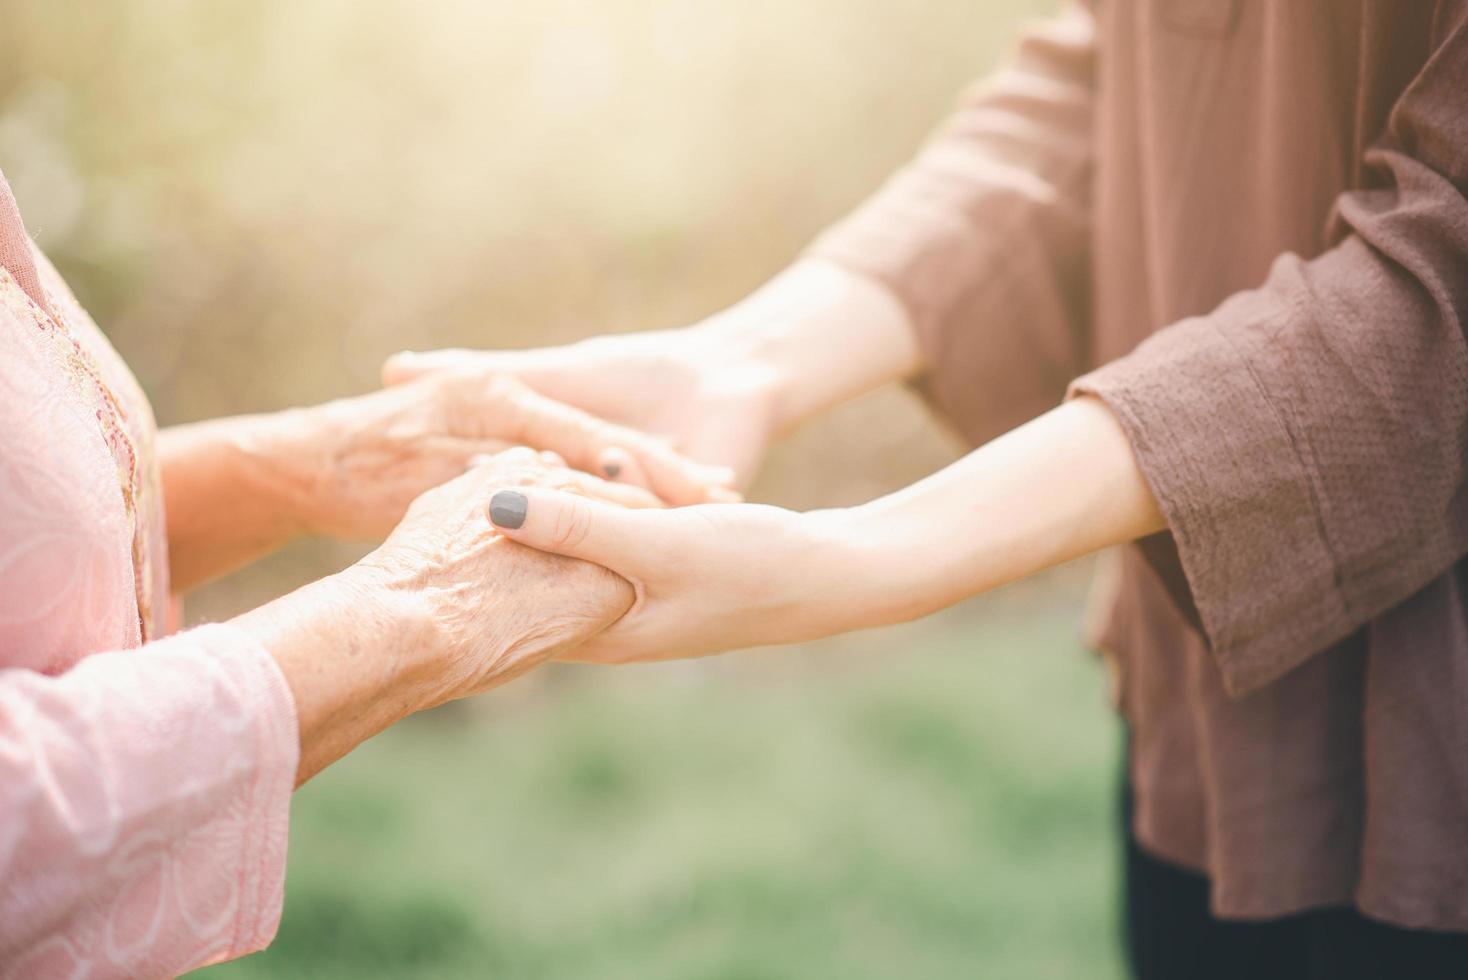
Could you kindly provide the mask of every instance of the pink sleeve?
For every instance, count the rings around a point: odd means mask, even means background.
[[[127,507],[129,488],[85,387],[91,362],[37,303],[36,281],[9,196],[0,177],[0,977],[162,977],[262,948],[274,934],[280,914],[289,800],[297,767],[298,739],[293,701],[275,662],[261,646],[233,627],[216,625],[141,646],[135,521],[152,519],[148,507]]]
[[[249,636],[225,624],[202,628],[134,650],[96,654],[55,678],[26,669],[0,670],[0,959],[6,977],[166,976],[261,949],[274,937],[281,909],[288,812],[299,750],[292,696],[272,658]]]

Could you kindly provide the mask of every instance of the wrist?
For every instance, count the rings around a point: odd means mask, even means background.
[[[769,407],[768,415],[772,430],[780,432],[801,421],[794,414],[795,393],[799,382],[789,350],[793,325],[757,293],[689,328],[687,348],[695,360],[706,366],[716,366],[719,383],[751,392]]]
[[[301,749],[297,778],[298,785],[363,741],[419,709],[430,706],[420,664],[423,658],[412,616],[396,604],[369,570],[357,566],[319,580],[236,618],[232,623],[255,637],[274,658],[290,690],[297,720]]]
[[[398,718],[434,706],[445,700],[440,691],[445,657],[444,646],[419,588],[394,569],[392,562],[383,560],[379,549],[347,568],[325,579],[339,608],[350,612],[353,643],[369,653],[379,697],[387,697],[398,708]]]
[[[715,345],[720,364],[735,364],[766,385],[771,401],[775,432],[785,431],[819,412],[895,379],[905,378],[917,370],[919,357],[911,320],[898,298],[882,283],[828,262],[807,258],[796,263],[748,297],[699,326],[706,342]]]
[[[884,536],[875,531],[865,506],[808,511],[797,515],[798,529],[789,567],[792,571],[787,587],[792,595],[799,595],[798,640],[806,640],[889,624],[908,617],[901,616],[899,568],[902,560],[901,549],[891,548]]]
[[[333,517],[331,482],[334,448],[343,444],[347,427],[339,402],[328,402],[303,408],[294,408],[254,417],[253,423],[236,441],[236,449],[247,460],[253,473],[257,492],[270,503],[299,536],[319,536],[331,533]]]
[[[297,409],[221,420],[224,442],[230,455],[235,483],[272,515],[289,538],[318,533],[318,519],[313,505],[319,494],[319,411],[313,409]]]
[[[796,420],[790,417],[791,394],[797,382],[783,353],[784,341],[781,335],[789,325],[772,316],[750,297],[682,331],[682,343],[671,346],[696,366],[698,372],[720,391],[751,407],[748,422],[761,426],[767,439],[789,428]]]
[[[898,498],[887,497],[830,513],[833,527],[826,536],[840,541],[829,546],[839,580],[845,583],[840,614],[845,617],[842,630],[865,629],[905,622],[925,616],[951,601],[936,594],[939,587],[953,572],[949,562],[949,536],[932,534],[933,529]]]

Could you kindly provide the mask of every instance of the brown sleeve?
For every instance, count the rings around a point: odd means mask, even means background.
[[[1243,694],[1277,677],[1417,592],[1468,552],[1468,206],[1468,13],[1444,20],[1434,52],[1394,108],[1385,137],[1365,155],[1371,189],[1346,193],[1335,202],[1344,237],[1337,246],[1311,261],[1281,255],[1261,288],[1234,295],[1209,315],[1182,321],[1156,334],[1131,354],[1074,382],[1070,392],[1097,394],[1110,405],[1126,430],[1169,524],[1196,609],[1230,693]]]
[[[903,301],[915,323],[926,366],[919,388],[977,444],[1053,406],[1086,361],[1083,337],[1088,289],[1088,240],[1095,26],[1090,11],[1075,5],[1064,15],[1025,36],[1011,65],[977,86],[925,150],[857,211],[821,236],[807,252],[882,281]]]

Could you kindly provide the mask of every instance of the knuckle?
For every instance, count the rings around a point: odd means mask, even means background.
[[[525,470],[530,470],[538,468],[539,458],[535,451],[525,446],[514,446],[499,454],[499,459],[508,467]]]
[[[483,392],[490,397],[509,399],[516,397],[522,392],[523,386],[515,379],[509,375],[493,373],[485,377],[481,376]]]
[[[495,396],[496,427],[509,438],[525,440],[534,420],[528,404],[519,391],[505,390]]]

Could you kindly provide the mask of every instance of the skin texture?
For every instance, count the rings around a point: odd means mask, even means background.
[[[584,499],[533,489],[525,491],[525,523],[502,533],[536,548],[598,562],[632,582],[639,596],[630,614],[573,655],[602,662],[656,659],[800,640],[912,618],[1058,563],[1160,530],[1165,524],[1119,425],[1100,401],[1078,398],[999,438],[937,474],[887,498],[856,508],[799,514],[761,505],[694,507],[659,513],[618,511]],[[686,330],[605,338],[572,347],[512,354],[455,351],[397,356],[385,368],[386,380],[403,382],[435,369],[507,371],[542,390],[580,399],[579,405],[670,434],[697,456],[730,464],[747,480],[773,434],[839,401],[916,372],[920,365],[911,317],[883,285],[833,266],[804,259],[740,304]],[[649,382],[660,369],[669,380],[661,391]]]
[[[485,514],[491,491],[509,477],[519,486],[533,481],[543,487],[580,485],[580,478],[543,464],[536,469],[534,452],[497,456],[414,500],[400,524],[379,548],[344,572],[319,581],[237,618],[233,623],[257,637],[279,663],[296,703],[301,743],[298,785],[356,745],[411,713],[496,687],[596,634],[624,614],[635,598],[630,584],[602,567],[531,550],[498,536]]]
[[[508,376],[487,380],[478,372],[445,371],[371,394],[275,414],[229,418],[171,428],[160,434],[159,449],[166,498],[171,570],[176,591],[183,591],[233,569],[305,534],[380,541],[420,493],[462,474],[475,458],[521,444],[552,452],[575,468],[606,473],[607,463],[618,472],[615,485],[596,480],[596,493],[631,507],[732,498],[729,472],[691,462],[661,441],[555,402]]]
[[[387,540],[359,564],[241,616],[234,623],[257,638],[278,662],[295,699],[301,743],[298,784],[364,740],[411,713],[499,685],[585,640],[620,617],[634,600],[630,584],[600,566],[526,549],[497,535],[487,517],[492,488],[525,485],[591,496],[620,508],[657,507],[663,498],[680,502],[738,498],[726,486],[733,474],[683,458],[662,441],[550,400],[511,377],[485,378],[479,371],[442,371],[372,394],[278,414],[225,419],[166,430],[159,442],[167,509],[172,580],[179,592],[251,560],[303,534]],[[571,468],[614,470],[620,482],[610,482]]]

